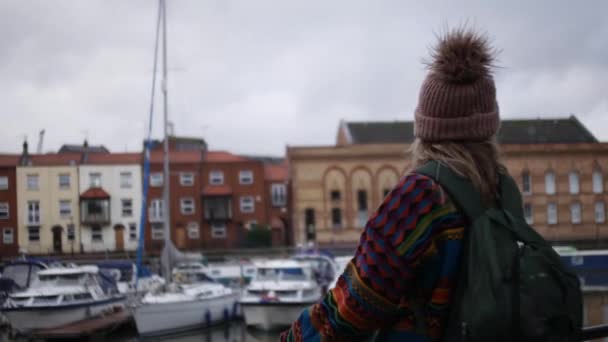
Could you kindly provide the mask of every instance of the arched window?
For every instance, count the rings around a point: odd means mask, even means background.
[[[578,224],[582,222],[582,207],[580,202],[573,202],[570,207],[571,211],[571,223],[576,224]]]
[[[531,182],[531,177],[529,171],[526,170],[522,172],[522,193],[526,194],[530,194],[532,193]]]
[[[592,184],[593,192],[599,194],[599,193],[603,193],[603,176],[602,172],[599,168],[595,168],[593,172],[592,179]]]
[[[555,194],[556,192],[556,184],[555,173],[552,171],[548,171],[545,175],[545,184],[546,194],[551,195]]]
[[[570,193],[573,194],[577,194],[580,192],[579,173],[575,171],[571,171],[569,174],[569,185]]]

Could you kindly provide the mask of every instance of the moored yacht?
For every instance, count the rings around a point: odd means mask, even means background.
[[[14,329],[22,333],[27,333],[35,330],[59,327],[71,323],[91,318],[103,313],[112,311],[118,307],[124,307],[125,296],[119,293],[114,280],[99,272],[97,266],[82,266],[80,267],[59,267],[46,269],[38,272],[35,280],[28,289],[11,294],[2,307],[2,311]]]
[[[270,330],[287,326],[297,319],[300,314],[304,309],[318,301],[322,295],[321,288],[314,278],[311,263],[288,259],[286,260],[272,260],[255,263],[257,271],[255,276],[246,289],[240,301],[242,311],[247,325],[252,326],[266,330]]]
[[[191,269],[187,271],[174,271],[173,276],[174,282],[170,283],[163,291],[147,293],[135,310],[134,316],[137,328],[140,336],[161,335],[169,334],[202,328],[228,321],[234,318],[237,314],[238,294],[227,287],[210,278],[200,269]]]

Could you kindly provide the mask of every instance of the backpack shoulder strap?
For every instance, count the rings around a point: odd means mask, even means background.
[[[517,185],[512,177],[507,174],[500,174],[500,203],[502,208],[510,212],[514,215],[520,217],[524,216],[523,208],[523,204],[521,194]]]
[[[485,211],[486,207],[483,203],[482,197],[469,180],[457,174],[449,168],[436,161],[432,160],[414,171],[416,173],[421,174],[429,177],[439,184],[448,194],[457,207],[464,212],[471,222],[481,216]]]

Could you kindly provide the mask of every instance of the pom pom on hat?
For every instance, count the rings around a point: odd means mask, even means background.
[[[461,28],[446,33],[438,38],[438,43],[431,51],[431,61],[427,63],[429,71],[420,91],[418,104],[415,115],[415,136],[424,141],[438,142],[445,141],[481,141],[489,139],[497,133],[500,122],[495,86],[492,74],[495,58],[495,51],[487,37],[469,29]]]

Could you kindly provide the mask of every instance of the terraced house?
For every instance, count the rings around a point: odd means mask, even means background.
[[[409,169],[407,149],[414,140],[413,122],[340,122],[335,146],[289,147],[286,153],[290,164],[290,178],[293,194],[292,218],[296,243],[316,242],[321,245],[336,246],[353,246],[358,242],[362,227],[386,194]],[[518,182],[524,196],[526,218],[540,233],[553,242],[580,245],[600,245],[608,241],[608,225],[606,221],[606,178],[608,174],[608,144],[599,142],[575,116],[557,119],[504,120],[498,138],[502,150],[504,163]]]
[[[79,252],[82,240],[77,228],[80,221],[79,206],[78,165],[82,154],[72,152],[45,154],[29,154],[27,142],[23,144],[23,151],[16,169],[17,189],[17,202],[18,212],[17,233],[20,249],[29,254],[43,254]]]
[[[18,214],[17,195],[16,168],[19,161],[19,155],[0,155],[0,246],[0,259],[17,255],[19,250],[18,241]]]
[[[80,224],[79,232],[84,252],[95,252],[106,251],[119,252],[127,250],[132,251],[137,248],[142,195],[141,153],[90,153],[84,152],[79,169],[79,196]]]

